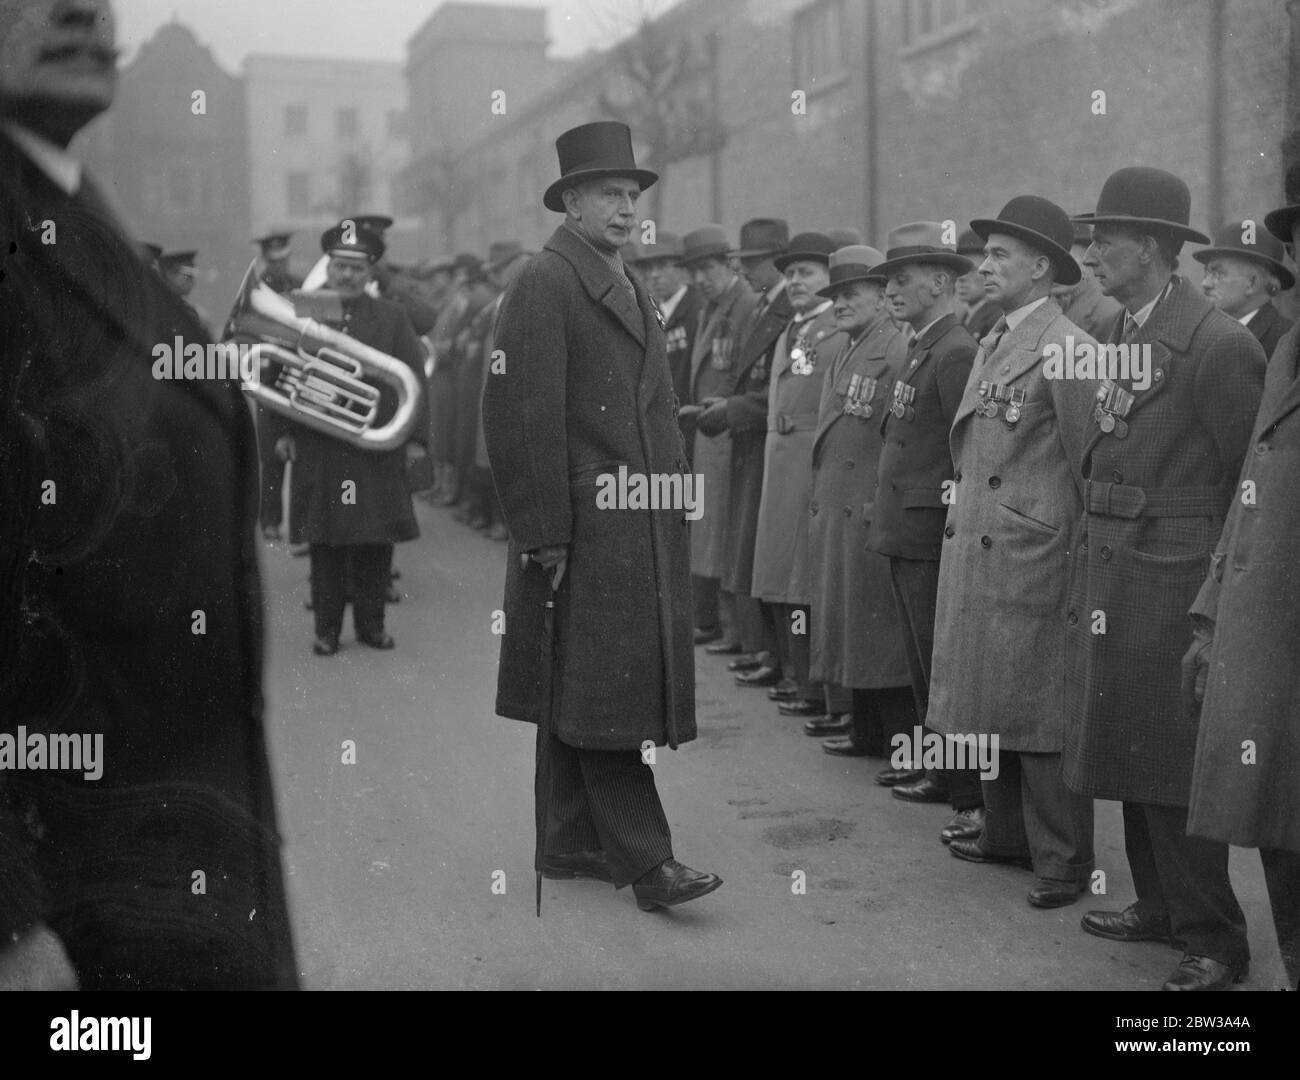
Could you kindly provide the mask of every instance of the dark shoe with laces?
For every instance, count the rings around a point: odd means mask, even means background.
[[[356,640],[372,648],[382,650],[389,650],[395,647],[395,641],[389,634],[382,632],[374,633],[358,634]]]
[[[541,872],[544,878],[556,880],[589,879],[612,883],[612,875],[604,850],[595,849],[544,856]]]
[[[723,883],[721,878],[714,874],[694,871],[674,859],[669,858],[634,882],[632,887],[639,908],[644,911],[675,906],[703,896],[717,889]]]
[[[1204,956],[1187,954],[1161,988],[1166,991],[1210,991],[1227,990],[1235,983],[1243,981],[1249,973],[1249,964],[1229,965]]]
[[[1175,944],[1168,918],[1154,919],[1142,916],[1134,903],[1120,912],[1095,910],[1085,913],[1081,920],[1081,926],[1088,933],[1111,940],[1125,942],[1156,941],[1168,944]]]
[[[312,648],[313,653],[318,656],[331,656],[335,654],[339,651],[339,640],[337,636],[333,635],[322,635],[316,637],[313,643]]]

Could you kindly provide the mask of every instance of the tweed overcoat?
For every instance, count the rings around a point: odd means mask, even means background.
[[[927,725],[944,734],[998,734],[1001,749],[1037,753],[1060,753],[1064,704],[1064,612],[1069,580],[1070,550],[1082,511],[1081,464],[1097,383],[1091,380],[1046,378],[1043,352],[1051,345],[1068,348],[1067,340],[1095,348],[1095,340],[1064,317],[1057,302],[1049,297],[1002,337],[991,356],[980,346],[949,437],[955,471],[940,568]],[[1016,422],[1008,423],[1005,410],[990,418],[977,411],[981,381],[1025,392]]]
[[[1073,791],[1099,798],[1178,807],[1188,805],[1198,724],[1181,705],[1181,659],[1192,639],[1188,612],[1204,580],[1235,489],[1262,394],[1265,360],[1258,342],[1235,320],[1219,311],[1184,279],[1174,277],[1171,291],[1158,302],[1140,332],[1137,343],[1151,345],[1150,388],[1137,391],[1125,424],[1108,434],[1094,420],[1083,455],[1084,513],[1072,557],[1071,586],[1066,615],[1066,717],[1062,774]],[[1122,314],[1112,331],[1111,341],[1120,342]]]
[[[813,586],[808,539],[812,485],[812,450],[817,428],[822,388],[828,369],[845,337],[838,329],[832,311],[830,306],[801,323],[791,320],[774,349],[768,397],[768,427],[765,446],[763,488],[756,535],[751,595],[766,602],[799,605],[811,604]],[[816,355],[811,371],[797,367],[791,352],[802,340]]]
[[[873,513],[876,474],[881,446],[877,418],[888,403],[893,382],[903,367],[907,340],[883,312],[865,330],[852,350],[846,338],[824,381],[813,453],[813,480],[809,533],[813,586],[810,637],[812,681],[869,689],[911,685],[886,557],[865,549],[866,532]],[[871,416],[846,415],[844,408],[853,377],[876,380],[874,395],[859,394],[857,402],[871,407]]]
[[[688,523],[682,508],[601,508],[601,474],[683,478],[687,468],[661,326],[649,295],[638,282],[635,300],[585,240],[562,225],[507,289],[498,317],[494,347],[504,352],[505,372],[489,375],[483,398],[484,435],[510,538],[507,560],[502,647],[496,706],[499,715],[546,725],[566,745],[595,750],[637,750],[645,740],[674,747],[695,737],[693,639]],[[549,575],[536,565],[521,569],[520,555],[545,546],[569,544],[568,569],[556,596],[553,707],[549,717],[543,702],[544,608],[551,592]]]
[[[1296,662],[1296,646],[1300,639],[1300,329],[1297,325],[1279,343],[1267,368],[1264,393],[1245,463],[1212,566],[1192,611],[1215,622],[1215,640],[1197,740],[1188,822],[1189,834],[1245,846],[1274,847],[1300,852],[1300,666]],[[1247,762],[1247,740],[1253,743],[1253,762]]]
[[[744,279],[737,276],[715,304],[707,305],[701,310],[691,358],[691,402],[698,402],[710,397],[727,397],[734,386],[739,339],[757,303],[757,298]],[[729,515],[732,441],[728,431],[711,437],[695,431],[693,435],[692,469],[703,481],[703,516],[691,525],[691,567],[694,574],[708,578],[720,578],[726,562],[725,529]]]

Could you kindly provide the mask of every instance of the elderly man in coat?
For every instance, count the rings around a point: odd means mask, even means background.
[[[1064,317],[1051,293],[1054,283],[1075,284],[1082,274],[1069,252],[1073,231],[1067,212],[1045,199],[1025,194],[1009,201],[996,219],[978,219],[971,226],[985,242],[985,257],[978,267],[988,294],[1004,313],[982,340],[950,433],[954,472],[940,571],[928,724],[940,734],[984,741],[993,751],[993,767],[982,779],[985,812],[971,811],[970,830],[948,830],[953,856],[975,862],[1031,862],[1037,881],[1028,894],[1029,904],[1046,909],[1075,903],[1093,868],[1093,801],[1067,790],[1060,775],[1064,699],[1062,614],[1065,606],[1071,541],[1082,512],[1082,479],[1079,469],[1096,382],[1085,378],[1063,378],[1054,361],[1079,348],[1095,349],[1096,341]]]
[[[881,446],[877,424],[906,355],[906,340],[885,309],[884,280],[872,268],[885,260],[875,248],[856,244],[834,251],[829,262],[829,284],[818,294],[832,301],[832,312],[844,337],[839,353],[830,364],[824,381],[813,451],[813,484],[809,541],[814,583],[810,673],[812,680],[849,691],[851,712],[846,726],[835,714],[805,722],[806,735],[837,734],[821,744],[827,754],[886,757],[893,734],[911,732],[916,720],[908,666],[890,586],[888,559],[864,547],[873,508],[874,482]]]
[[[537,724],[538,872],[553,877],[592,877],[632,888],[643,911],[702,897],[722,884],[718,876],[690,870],[673,858],[671,835],[651,770],[654,746],[675,747],[696,737],[690,581],[686,464],[662,328],[650,295],[627,276],[619,254],[636,226],[635,200],[658,177],[635,166],[629,128],[617,122],[596,122],[569,130],[556,143],[562,175],[545,192],[544,205],[566,219],[508,288],[499,313],[495,343],[504,365],[489,374],[483,402],[484,435],[510,536],[497,713]],[[655,498],[634,498],[649,485]]]
[[[1266,371],[1263,398],[1238,486],[1206,580],[1191,610],[1197,634],[1184,661],[1184,694],[1203,698],[1187,820],[1190,835],[1242,846],[1259,847],[1282,956],[1292,987],[1300,980],[1300,610],[1300,326],[1294,326],[1276,347]],[[1267,214],[1265,225],[1278,238],[1300,246],[1300,202]]]
[[[1082,918],[1085,931],[1112,940],[1178,942],[1185,955],[1164,987],[1170,990],[1218,990],[1245,976],[1249,958],[1244,919],[1228,878],[1227,845],[1188,837],[1185,833],[1198,725],[1182,703],[1180,662],[1190,638],[1187,614],[1202,583],[1232,499],[1261,397],[1265,359],[1258,343],[1240,323],[1214,308],[1198,289],[1172,272],[1184,241],[1209,242],[1189,225],[1190,193],[1181,179],[1158,169],[1130,166],[1108,177],[1092,215],[1093,242],[1085,257],[1104,291],[1125,305],[1109,343],[1130,347],[1111,361],[1095,397],[1095,409],[1083,461],[1084,515],[1074,553],[1066,619],[1066,718],[1063,767],[1066,784],[1084,796],[1122,801],[1126,849],[1138,901],[1121,912],[1092,911]]]
[[[1261,344],[1266,356],[1271,356],[1276,345],[1293,324],[1276,309],[1273,298],[1295,286],[1295,276],[1283,262],[1284,252],[1282,242],[1253,220],[1229,222],[1216,233],[1213,245],[1195,252],[1193,258],[1205,266],[1202,287],[1207,297],[1220,309],[1246,326]]]

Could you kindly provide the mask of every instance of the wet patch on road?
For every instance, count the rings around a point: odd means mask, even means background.
[[[794,822],[785,825],[773,826],[763,831],[764,841],[778,848],[787,849],[801,848],[830,842],[848,837],[855,828],[854,823],[828,818],[819,818],[809,822]]]

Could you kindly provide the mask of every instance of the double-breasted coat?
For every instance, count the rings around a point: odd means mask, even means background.
[[[827,369],[843,341],[828,300],[823,309],[802,319],[792,318],[774,349],[768,393],[768,418],[764,457],[763,489],[757,525],[751,595],[766,602],[799,605],[811,604],[813,582],[809,564],[809,510],[812,488],[812,450],[816,433],[822,389]],[[812,362],[791,354],[798,349],[812,357]]]
[[[489,375],[483,398],[484,434],[509,536],[504,606],[505,620],[496,704],[499,715],[545,725],[566,745],[595,750],[637,750],[645,740],[674,747],[695,737],[693,639],[688,523],[681,505],[659,509],[603,507],[601,475],[629,474],[681,483],[687,469],[661,327],[650,296],[638,282],[633,296],[584,238],[562,225],[508,288],[498,316],[495,347],[505,353],[505,372]],[[569,545],[567,571],[558,591],[554,624],[553,710],[544,707],[544,605],[550,595],[550,576],[536,565],[521,569],[520,554],[554,545]]]
[[[1300,327],[1293,327],[1277,346],[1267,368],[1264,392],[1245,462],[1210,572],[1193,606],[1193,613],[1215,621],[1214,642],[1198,733],[1189,808],[1188,833],[1241,846],[1277,847],[1300,852],[1300,666],[1297,662],[1297,644],[1300,640]]]
[[[881,446],[877,420],[888,402],[893,382],[903,367],[907,340],[885,313],[880,313],[853,344],[846,339],[825,377],[813,450],[813,486],[810,507],[809,539],[813,584],[810,638],[812,680],[853,688],[874,689],[911,685],[890,578],[888,559],[865,548],[866,533],[873,514],[876,474]],[[851,403],[866,415],[850,415],[844,408]]]
[[[784,279],[774,298],[766,305],[760,300],[740,346],[733,392],[727,399],[727,429],[732,441],[730,488],[731,503],[727,520],[724,543],[726,559],[721,582],[723,589],[738,595],[750,595],[758,517],[762,495],[768,408],[768,389],[773,349],[794,312],[785,292]]]
[[[1002,749],[1036,753],[1060,753],[1064,704],[1064,614],[1069,578],[1070,550],[1082,511],[1081,463],[1097,384],[1094,380],[1047,378],[1043,353],[1051,346],[1070,348],[1067,338],[1093,349],[1096,341],[1064,317],[1057,302],[1049,297],[1002,337],[990,355],[980,346],[949,435],[954,471],[940,567],[927,724],[944,734],[997,734]],[[987,417],[980,391],[982,382],[1024,394],[1023,401]]]
[[[360,449],[284,417],[277,417],[276,434],[292,434],[296,447],[290,496],[290,539],[295,542],[341,545],[404,542],[420,536],[406,479],[405,447],[382,452]],[[387,301],[364,295],[344,301],[344,333],[405,363],[424,386],[423,352],[406,313]],[[381,424],[391,418],[397,407],[397,396],[387,384],[382,385],[376,421]],[[422,395],[410,441],[424,443],[427,427],[427,398]]]
[[[744,279],[737,276],[715,303],[707,304],[700,313],[691,356],[691,402],[698,402],[710,397],[727,397],[734,386],[739,339],[758,300]],[[696,431],[693,435],[692,468],[703,484],[703,515],[691,525],[691,567],[694,574],[708,578],[720,578],[726,563],[725,528],[729,515],[732,441],[727,431],[712,437]]]
[[[1084,512],[1072,559],[1070,594],[1066,614],[1066,720],[1062,765],[1066,784],[1077,792],[1099,798],[1178,807],[1188,805],[1198,724],[1186,713],[1181,698],[1181,659],[1192,639],[1188,612],[1205,579],[1236,485],[1260,401],[1265,363],[1260,344],[1235,320],[1219,311],[1185,280],[1177,277],[1140,329],[1136,343],[1151,346],[1150,387],[1134,394],[1128,414],[1107,434],[1094,416],[1084,454]],[[1120,343],[1123,315],[1112,330],[1111,342]]]

